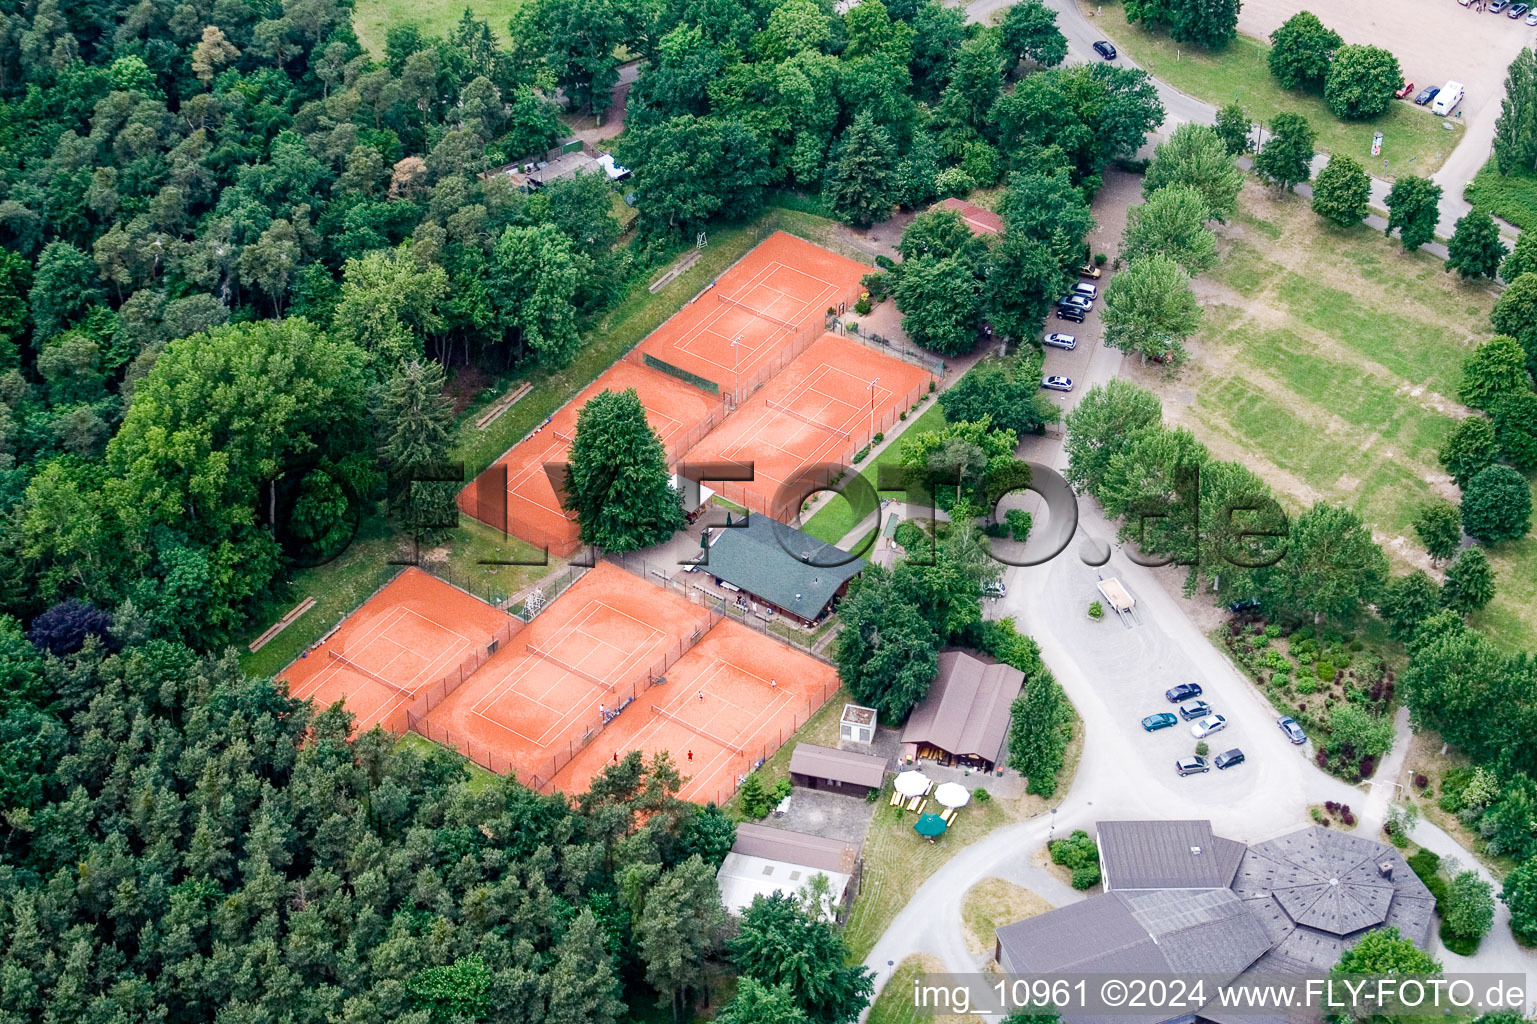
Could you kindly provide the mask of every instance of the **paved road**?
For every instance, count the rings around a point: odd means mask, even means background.
[[[1113,544],[1116,531],[1092,500],[1084,499],[1074,540],[1060,556],[1040,566],[1007,570],[1008,596],[989,605],[989,617],[1011,616],[1040,644],[1043,656],[1084,721],[1084,749],[1072,785],[1055,811],[998,830],[959,852],[926,881],[888,927],[863,962],[874,974],[877,992],[904,958],[920,952],[935,955],[949,972],[973,973],[987,961],[966,948],[960,895],[988,876],[1010,879],[1057,905],[1081,898],[1031,862],[1047,839],[1109,818],[1210,818],[1217,833],[1247,842],[1261,841],[1303,826],[1308,805],[1334,800],[1357,807],[1361,834],[1374,837],[1386,815],[1408,745],[1408,716],[1399,715],[1397,743],[1370,783],[1356,788],[1318,770],[1307,757],[1311,749],[1287,743],[1275,723],[1276,714],[1259,692],[1201,632],[1150,569],[1137,565],[1117,549],[1102,570],[1085,565],[1078,553],[1086,537]],[[1140,728],[1141,716],[1170,707],[1161,691],[1179,682],[1198,682],[1207,701],[1231,723],[1209,741],[1214,752],[1240,746],[1247,762],[1227,771],[1181,779],[1173,772],[1173,759],[1194,751],[1187,725],[1149,735]],[[1097,310],[1077,331],[1081,340],[1075,353],[1047,350],[1047,373],[1070,371],[1078,387],[1064,404],[1070,407],[1089,388],[1117,376],[1124,357],[1098,341]],[[1492,932],[1473,959],[1437,951],[1449,969],[1537,973],[1537,958],[1514,944],[1502,905]],[[1111,173],[1096,202],[1096,248],[1116,252],[1127,206],[1138,199],[1134,178]],[[1142,624],[1128,629],[1112,617],[1095,624],[1085,615],[1100,573],[1120,579],[1136,598]],[[1437,827],[1422,821],[1414,832],[1417,841],[1469,866],[1476,860]],[[1061,470],[1067,461],[1058,438],[1027,438],[1023,456]],[[1034,531],[1038,537],[1051,531],[1043,518]]]
[[[1432,178],[1443,189],[1438,234],[1450,238],[1456,221],[1472,208],[1462,197],[1464,188],[1487,160],[1500,104],[1490,102],[1480,110],[1476,119],[1469,124],[1462,141]],[[1104,36],[1073,0],[1044,0],[1057,14],[1058,26],[1069,43],[1069,62],[1093,62],[1102,59],[1092,51],[1092,43]],[[1215,123],[1216,107],[1153,78],[1167,114],[1159,134],[1166,136],[1183,122],[1210,124]],[[994,15],[1012,5],[1013,0],[974,0],[966,5],[967,19],[973,22],[988,23]],[[1370,202],[1374,208],[1385,211],[1391,182],[1373,176]],[[1312,164],[1315,175],[1327,162],[1327,156],[1319,155]],[[1115,62],[1123,66],[1138,66],[1123,53]],[[1520,233],[1512,226],[1501,222],[1502,231],[1512,237]]]

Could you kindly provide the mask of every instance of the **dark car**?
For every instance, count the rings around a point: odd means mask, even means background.
[[[1232,614],[1242,614],[1251,611],[1257,611],[1260,607],[1260,601],[1256,598],[1250,598],[1233,601],[1227,605],[1228,611]]]
[[[1440,91],[1439,87],[1431,86],[1422,90],[1415,96],[1414,100],[1415,104],[1423,106],[1432,102]]]
[[[1244,763],[1245,756],[1241,749],[1233,748],[1217,755],[1214,759],[1215,766],[1220,770],[1235,766]]]
[[[1064,305],[1058,305],[1055,310],[1056,315],[1058,319],[1075,323],[1083,323],[1086,315],[1082,309],[1076,306]]]
[[[1117,56],[1116,48],[1109,42],[1105,40],[1100,40],[1093,43],[1091,48],[1105,60],[1114,60]]]
[[[1179,711],[1180,716],[1186,721],[1191,721],[1203,718],[1213,713],[1211,706],[1206,701],[1196,700],[1180,706]]]
[[[1530,8],[1528,4],[1524,3],[1517,3],[1511,7],[1507,13],[1507,17],[1514,20],[1520,18],[1527,13]]]
[[[1307,739],[1305,732],[1297,721],[1290,716],[1281,716],[1277,721],[1279,727],[1291,743],[1298,745],[1305,743]]]
[[[1194,774],[1209,772],[1208,761],[1204,757],[1196,756],[1184,758],[1176,760],[1176,770],[1178,775],[1182,777]]]
[[[1179,721],[1173,713],[1161,712],[1150,715],[1141,720],[1142,727],[1149,732],[1173,726]]]
[[[1194,683],[1184,683],[1171,688],[1165,692],[1165,696],[1168,701],[1177,704],[1202,695],[1201,685]]]

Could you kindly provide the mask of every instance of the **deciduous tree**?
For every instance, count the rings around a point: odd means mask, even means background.
[[[1190,275],[1201,274],[1217,264],[1216,236],[1204,226],[1209,210],[1201,193],[1188,186],[1170,185],[1154,191],[1144,204],[1130,208],[1122,249],[1122,258],[1130,263],[1149,255],[1164,255],[1175,261]]]
[[[1343,227],[1349,227],[1360,223],[1366,217],[1370,190],[1370,178],[1357,161],[1346,155],[1334,155],[1319,173],[1313,183],[1312,208],[1314,212]]]
[[[1433,559],[1440,560],[1451,558],[1459,546],[1462,538],[1461,516],[1456,505],[1443,499],[1434,499],[1421,505],[1415,515],[1414,524],[1417,534]]]
[[[1495,593],[1495,580],[1493,570],[1483,551],[1477,548],[1471,548],[1462,552],[1446,570],[1445,583],[1442,590],[1442,601],[1444,606],[1460,613],[1467,614],[1483,608],[1492,600]]]
[[[1261,147],[1254,160],[1253,168],[1256,174],[1282,191],[1292,191],[1296,185],[1309,179],[1314,151],[1314,135],[1312,127],[1303,116],[1294,114],[1279,114],[1271,122],[1271,136]]]
[[[1228,154],[1236,157],[1247,153],[1251,147],[1252,121],[1246,109],[1236,101],[1225,105],[1218,110],[1214,129],[1221,140]]]
[[[1294,615],[1310,615],[1317,620],[1349,624],[1363,607],[1375,600],[1388,576],[1386,558],[1357,513],[1343,506],[1318,503],[1294,519],[1285,555],[1272,571],[1262,574],[1263,585],[1276,606]]]
[[[1159,190],[1171,185],[1186,186],[1198,190],[1205,204],[1206,216],[1224,222],[1237,209],[1237,198],[1243,183],[1243,175],[1219,132],[1213,128],[1193,122],[1186,122],[1178,127],[1168,139],[1157,146],[1143,182],[1143,196],[1149,199]]]
[[[1067,437],[1064,448],[1068,456],[1067,479],[1078,491],[1097,496],[1115,455],[1127,450],[1142,433],[1158,427],[1161,421],[1161,404],[1155,395],[1122,378],[1114,378],[1107,382],[1093,387],[1066,417]]]
[[[1537,57],[1529,47],[1522,50],[1508,67],[1501,113],[1496,122],[1493,151],[1500,173],[1507,175],[1537,170]]]
[[[1464,487],[1479,471],[1499,460],[1499,452],[1494,426],[1488,418],[1476,414],[1462,419],[1448,436],[1439,454],[1439,461],[1460,487]]]
[[[1525,353],[1514,338],[1502,335],[1481,344],[1475,352],[1464,361],[1458,396],[1463,403],[1474,408],[1492,412],[1508,396],[1531,391],[1531,383],[1526,367]]]
[[[1344,41],[1338,34],[1325,27],[1315,15],[1308,11],[1301,11],[1290,18],[1270,35],[1271,48],[1267,55],[1270,72],[1283,89],[1296,89],[1305,87],[1322,88],[1334,54],[1342,45]]]
[[[1410,573],[1391,578],[1384,586],[1377,603],[1379,615],[1387,626],[1389,634],[1396,642],[1405,643],[1412,638],[1420,623],[1438,611],[1441,606],[1441,589],[1429,575],[1422,570],[1415,570]]]
[[[1492,217],[1485,211],[1475,208],[1456,222],[1453,235],[1448,244],[1448,257],[1445,264],[1447,270],[1457,270],[1462,279],[1496,276],[1508,252],[1500,237],[1499,230]]]
[[[1394,94],[1404,81],[1398,61],[1390,51],[1374,46],[1349,44],[1336,48],[1325,79],[1325,99],[1330,109],[1336,116],[1346,119],[1361,119],[1375,117],[1385,112],[1393,101]]]
[[[831,928],[828,921],[791,896],[779,893],[756,897],[742,915],[738,934],[726,944],[728,952],[741,973],[768,986],[786,986],[809,1020],[825,1024],[850,1024],[866,1006],[873,988],[869,971],[860,965],[846,966],[848,951],[841,937]]]
[[[1152,255],[1138,259],[1112,278],[1106,289],[1103,316],[1106,340],[1123,351],[1140,354],[1143,358],[1168,355],[1177,360],[1184,357],[1183,341],[1200,328],[1202,312],[1190,287],[1188,274],[1173,260],[1164,255]]]
[[[1439,203],[1442,192],[1441,187],[1428,179],[1409,175],[1397,179],[1385,200],[1389,213],[1385,234],[1390,235],[1394,229],[1399,230],[1401,243],[1406,251],[1417,249],[1434,238],[1435,229],[1439,219]]]
[[[1028,0],[1008,7],[1000,26],[1001,40],[1006,57],[1012,57],[1013,61],[1026,60],[1043,67],[1056,67],[1067,57],[1067,43],[1057,25],[1056,12],[1038,0]]]

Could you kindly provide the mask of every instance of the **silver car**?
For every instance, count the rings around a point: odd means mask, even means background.
[[[1044,377],[1042,384],[1043,388],[1056,391],[1069,392],[1073,391],[1073,383],[1071,379],[1067,377],[1058,375]]]
[[[1190,731],[1193,737],[1197,739],[1202,739],[1225,728],[1227,721],[1223,715],[1211,715],[1192,724]]]
[[[1076,346],[1076,339],[1074,335],[1059,333],[1047,333],[1042,340],[1045,346],[1068,350],[1073,350]]]

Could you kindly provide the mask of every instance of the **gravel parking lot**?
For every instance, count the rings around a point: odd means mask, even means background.
[[[1265,39],[1288,18],[1302,10],[1310,10],[1348,43],[1376,45],[1394,52],[1406,77],[1420,88],[1456,80],[1464,83],[1466,94],[1461,107],[1464,121],[1473,122],[1487,109],[1498,112],[1507,65],[1521,49],[1537,41],[1537,31],[1518,20],[1462,7],[1454,0],[1395,0],[1391,3],[1362,3],[1357,0],[1244,0],[1239,17],[1240,32]]]

